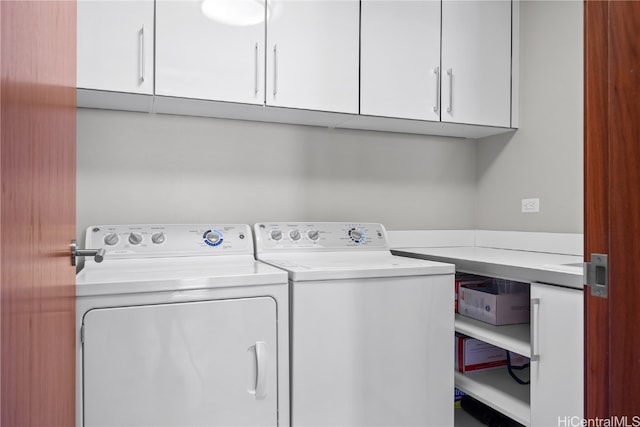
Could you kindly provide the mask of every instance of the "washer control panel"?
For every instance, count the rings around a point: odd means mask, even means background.
[[[268,223],[257,223],[254,227],[256,239],[256,252],[262,252],[276,250],[304,249],[309,250],[341,250],[360,249],[364,250],[373,249],[379,250],[388,248],[385,228],[382,224],[372,223],[347,223],[325,222],[314,223],[300,222],[282,222]]]
[[[141,225],[100,225],[88,227],[86,231],[85,248],[92,249],[105,248],[105,258],[134,258],[176,256],[191,256],[225,254],[253,254],[253,243],[251,227],[243,224],[227,224]]]

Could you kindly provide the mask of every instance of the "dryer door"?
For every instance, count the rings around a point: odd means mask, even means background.
[[[238,299],[98,309],[91,310],[84,317],[83,371],[84,395],[84,425],[152,426],[171,425],[228,425],[277,426],[277,380],[276,303],[271,297]]]

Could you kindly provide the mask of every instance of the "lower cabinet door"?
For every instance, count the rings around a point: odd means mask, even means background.
[[[531,316],[531,340],[532,350],[531,373],[531,426],[572,425],[583,417],[583,291],[541,284],[534,282],[531,286],[532,311]]]
[[[88,312],[84,319],[83,372],[83,409],[85,426],[226,425],[277,426],[277,383],[276,302],[269,297],[253,298],[99,309]]]

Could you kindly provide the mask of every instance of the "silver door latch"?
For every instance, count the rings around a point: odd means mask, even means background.
[[[71,265],[76,267],[77,263],[77,257],[94,257],[95,262],[99,263],[103,261],[105,253],[105,248],[95,249],[78,249],[76,240],[75,239],[71,241],[70,249],[71,247]]]
[[[608,254],[599,254],[593,253],[591,256],[591,262],[584,262],[584,284],[591,287],[591,295],[596,297],[607,298],[608,296]]]

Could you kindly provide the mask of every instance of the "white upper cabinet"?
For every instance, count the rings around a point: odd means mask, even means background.
[[[447,122],[506,127],[511,127],[511,69],[512,29],[512,5],[510,0],[478,0],[472,1],[442,0],[442,113],[441,120]]]
[[[265,2],[253,0],[233,0],[238,10],[247,12],[249,20],[245,21],[236,19],[232,16],[209,16],[205,14],[209,3],[213,9],[228,5],[229,1],[210,2],[198,0],[156,0],[156,95],[255,104],[264,104],[264,48],[265,28],[264,24]]]
[[[440,120],[439,97],[441,1],[389,0],[362,0],[361,9],[361,70],[360,93],[360,114],[436,121]]]
[[[78,0],[78,106],[193,115],[476,138],[508,131],[518,126],[518,12],[517,1],[505,0]]]
[[[154,0],[113,1],[103,0],[79,0],[77,4],[77,88],[153,95]]]
[[[335,112],[358,113],[359,69],[359,0],[323,1],[275,0],[268,3],[269,15],[267,23],[266,105]]]

